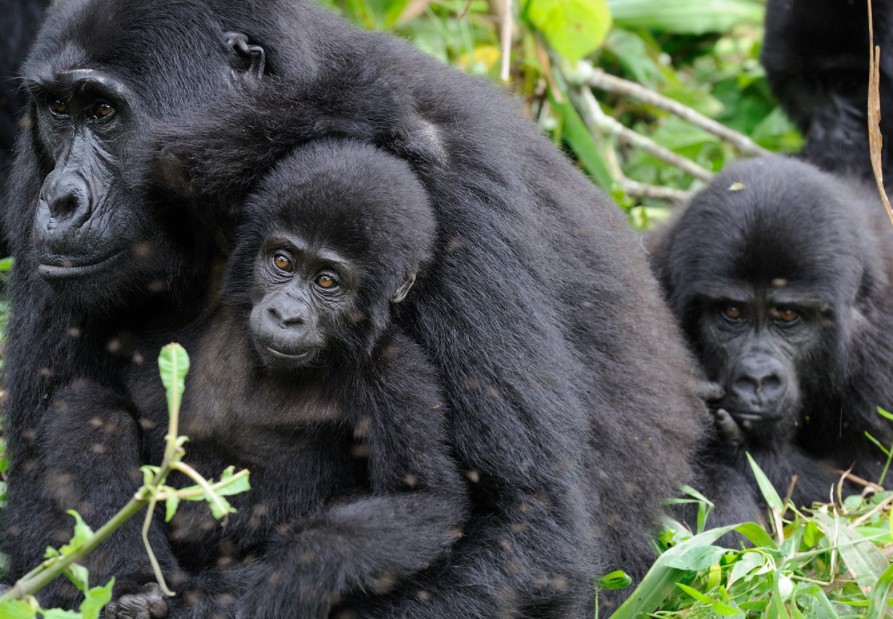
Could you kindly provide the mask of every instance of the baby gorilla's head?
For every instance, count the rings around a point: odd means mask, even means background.
[[[265,367],[275,370],[291,370],[328,363],[333,356],[341,362],[366,359],[391,321],[390,305],[405,300],[421,267],[430,259],[436,226],[426,193],[408,164],[369,145],[340,140],[324,140],[300,148],[273,168],[249,199],[229,268],[228,297],[251,310],[248,323],[253,344]]]

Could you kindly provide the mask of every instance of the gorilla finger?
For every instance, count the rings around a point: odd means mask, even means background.
[[[715,425],[720,437],[726,442],[736,446],[742,445],[745,441],[745,435],[737,423],[728,412],[723,409],[719,409],[714,412],[715,418]]]
[[[718,383],[710,381],[699,381],[697,391],[699,397],[706,402],[716,401],[722,399],[725,395],[725,389]]]
[[[142,587],[140,593],[126,594],[108,604],[105,611],[105,619],[165,619],[168,614],[168,605],[163,592],[157,583],[148,583]]]

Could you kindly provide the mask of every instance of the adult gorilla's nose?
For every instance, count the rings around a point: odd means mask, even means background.
[[[785,371],[783,364],[776,358],[764,353],[758,353],[741,357],[732,370],[729,382],[729,390],[734,398],[754,411],[771,412],[784,396],[786,390]]]
[[[61,225],[68,228],[81,226],[89,217],[91,210],[91,197],[89,185],[82,175],[69,171],[58,172],[54,171],[47,176],[41,189],[39,209],[47,216],[45,221],[47,229],[52,229]]]

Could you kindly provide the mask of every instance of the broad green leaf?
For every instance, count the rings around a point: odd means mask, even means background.
[[[79,609],[83,619],[100,619],[102,611],[106,604],[111,601],[113,588],[115,581],[113,577],[105,586],[91,588],[85,595],[85,599],[81,604]]]
[[[28,601],[22,600],[10,600],[0,604],[0,616],[4,619],[34,619],[37,617],[36,610]]]
[[[733,565],[728,577],[727,584],[730,586],[738,580],[747,576],[754,575],[760,575],[766,573],[772,569],[772,565],[768,557],[764,553],[753,551],[742,553],[738,559]]]
[[[599,47],[604,40],[611,26],[611,13],[605,0],[528,0],[524,14],[527,20],[541,32],[554,50],[574,64]]]
[[[78,513],[74,510],[67,510],[67,513],[75,518],[75,523],[73,535],[69,542],[61,547],[58,552],[60,555],[68,555],[82,547],[85,542],[93,535],[92,529],[86,524]],[[48,557],[57,555],[49,555],[49,548],[46,555]]]
[[[0,272],[4,272],[9,271],[13,268],[14,264],[14,257],[6,257],[1,259],[0,260]]]
[[[220,483],[222,486],[216,489],[217,494],[224,496],[230,496],[251,490],[249,477],[250,477],[249,471],[244,469],[236,474],[233,466],[228,466],[221,474]]]
[[[68,610],[58,609],[42,610],[42,615],[44,619],[81,619],[82,615],[77,612]]]
[[[163,347],[158,358],[158,364],[162,382],[167,392],[167,400],[169,412],[179,411],[182,395],[185,390],[185,377],[189,369],[189,358],[184,348],[175,342]]]
[[[695,546],[687,550],[672,557],[666,564],[670,567],[691,571],[698,571],[705,570],[719,561],[723,555],[730,551],[728,549],[711,545],[705,545],[701,546]]]
[[[771,508],[776,510],[780,513],[784,512],[785,506],[771,482],[749,453],[746,453],[747,458],[762,494],[767,503]]]
[[[764,7],[757,0],[661,0],[657,3],[653,0],[606,0],[615,21],[618,25],[634,29],[654,30],[674,33],[699,35],[711,32],[724,32],[739,24],[747,24],[760,25],[763,20]]]

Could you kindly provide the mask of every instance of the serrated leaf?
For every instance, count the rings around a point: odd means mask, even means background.
[[[238,474],[234,473],[234,466],[229,466],[221,474],[220,482],[221,486],[215,490],[217,494],[223,496],[230,496],[251,490],[249,479],[250,475],[249,471],[244,469]]]
[[[0,616],[4,619],[35,619],[37,616],[36,610],[28,601],[22,600],[10,600],[0,604]]]
[[[574,64],[599,47],[604,40],[611,26],[611,13],[605,0],[529,0],[526,6],[525,16],[543,35],[554,50]]]
[[[189,358],[184,348],[175,342],[162,347],[158,360],[158,366],[162,382],[166,390],[168,408],[169,412],[179,411],[183,393],[185,389],[185,378],[189,368]]]
[[[99,619],[104,608],[111,600],[115,580],[113,577],[104,587],[95,587],[86,592],[85,599],[81,604],[79,609],[83,619]]]

